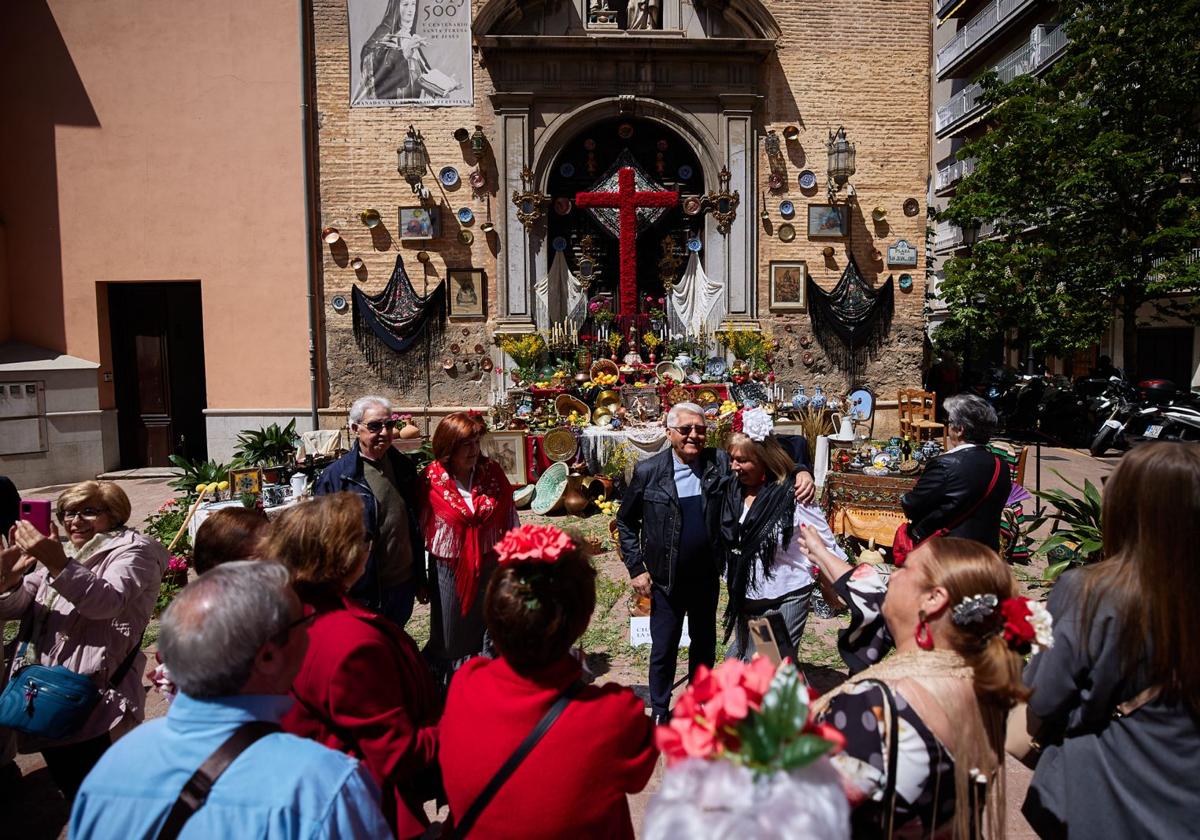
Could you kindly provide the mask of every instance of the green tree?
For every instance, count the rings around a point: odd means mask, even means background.
[[[1096,344],[1117,310],[1123,317],[1124,367],[1136,371],[1136,312],[1143,303],[1155,301],[1161,312],[1198,320],[1193,291],[1200,288],[1200,265],[1189,257],[1200,244],[1200,197],[1193,179],[1200,155],[1200,0],[1064,0],[1060,5],[1070,42],[1064,55],[1042,76],[1023,75],[1003,85],[990,73],[981,80],[988,112],[989,130],[963,147],[958,158],[977,158],[975,171],[963,179],[948,207],[937,216],[965,228],[983,223],[995,229],[966,255],[947,260],[941,294],[952,310],[943,341],[970,334],[987,338],[1015,330],[1038,351],[1060,355]]]

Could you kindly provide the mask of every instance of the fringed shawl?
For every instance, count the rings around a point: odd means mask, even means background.
[[[868,286],[852,256],[835,288],[827,293],[818,286],[810,275],[807,282],[810,317],[814,334],[823,350],[838,367],[846,371],[851,381],[855,380],[859,369],[865,365],[868,358],[875,357],[888,333],[894,309],[893,280],[889,277],[877,290]]]
[[[357,286],[352,289],[352,312],[355,340],[370,366],[386,381],[399,387],[406,388],[416,384],[425,368],[424,364],[398,364],[397,354],[403,354],[424,336],[433,341],[440,335],[444,322],[445,286],[441,283],[423,298],[417,294],[404,268],[401,256],[397,255],[395,267],[385,288],[376,295],[368,295]]]

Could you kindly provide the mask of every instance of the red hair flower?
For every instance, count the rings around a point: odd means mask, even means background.
[[[1053,635],[1052,618],[1043,604],[1019,595],[1018,597],[1005,599],[1000,606],[1004,621],[1003,637],[1010,647],[1022,654],[1035,653],[1053,646]]]
[[[507,532],[495,547],[501,565],[508,565],[522,562],[545,563],[554,563],[566,552],[571,550],[575,547],[574,543],[566,533],[552,526],[530,524],[521,526]]]

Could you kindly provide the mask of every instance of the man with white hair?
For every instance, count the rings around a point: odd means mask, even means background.
[[[665,420],[670,449],[639,462],[616,515],[622,553],[633,587],[638,596],[651,598],[649,685],[652,712],[657,722],[667,722],[684,617],[689,623],[689,680],[702,663],[712,668],[715,660],[719,573],[716,549],[720,531],[720,502],[714,502],[718,485],[732,475],[728,453],[719,448],[706,448],[708,430],[701,406],[686,402],[673,404]],[[791,453],[798,461],[796,499],[807,504],[816,491],[803,454]]]
[[[395,424],[390,402],[382,396],[371,395],[358,398],[350,408],[348,427],[355,440],[350,452],[326,468],[315,484],[314,493],[318,496],[347,490],[359,494],[364,501],[364,521],[371,548],[366,571],[350,591],[350,596],[403,627],[412,614],[414,598],[427,598],[427,577],[424,548],[416,507],[418,474],[413,460],[392,447]]]
[[[218,566],[184,588],[162,617],[159,650],[180,692],[165,716],[139,726],[109,748],[85,780],[74,802],[68,831],[73,840],[162,837],[204,838],[227,837],[319,838],[391,837],[390,829],[379,808],[380,792],[368,772],[353,758],[310,740],[281,732],[278,722],[295,701],[288,694],[307,652],[306,615],[282,564],[266,561],[235,561]]]

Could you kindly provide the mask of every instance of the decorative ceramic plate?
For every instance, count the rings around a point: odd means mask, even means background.
[[[691,166],[687,165],[681,165],[678,169],[678,175],[681,180],[689,180],[693,175],[693,170]]]
[[[595,398],[595,411],[608,411],[611,415],[620,405],[620,394],[615,390],[602,390]]]
[[[467,245],[471,245],[474,240],[474,236],[471,230],[463,229],[458,232],[458,238],[461,243]]]
[[[915,198],[907,198],[903,204],[903,211],[906,216],[914,216],[918,214],[920,207],[919,201]]]
[[[570,198],[566,197],[559,197],[554,199],[554,210],[559,215],[566,215],[570,213],[572,204]]]
[[[485,371],[491,371],[494,365],[490,357],[485,357],[480,364],[481,369]]]
[[[469,178],[469,182],[472,188],[477,189],[483,189],[486,185],[486,178],[481,172],[475,171],[470,174]]]
[[[470,208],[464,207],[457,210],[457,218],[463,225],[470,224],[474,221],[473,211]]]
[[[687,249],[692,252],[699,252],[702,248],[702,241],[698,238],[692,238],[687,241]]]
[[[575,172],[575,168],[574,164],[568,161],[561,164],[559,170],[560,175],[565,178],[570,178],[574,176]]]
[[[575,455],[578,448],[578,442],[570,429],[559,428],[548,432],[543,439],[543,451],[548,459],[557,462],[567,462]]]
[[[717,357],[712,357],[705,362],[704,372],[705,376],[717,381],[722,381],[726,375],[728,370],[726,362],[723,358]]]
[[[908,291],[912,289],[913,285],[913,279],[910,273],[900,274],[898,286],[903,291]]]
[[[557,236],[552,241],[552,246],[555,251],[565,251],[568,246],[567,240],[561,236]]]
[[[534,496],[536,489],[535,485],[529,484],[517,489],[513,491],[513,500],[516,507],[521,509],[528,507]]]
[[[690,401],[691,397],[689,390],[685,387],[677,385],[667,393],[666,398],[667,405],[671,406],[677,403],[686,402]]]
[[[814,354],[810,351],[806,351],[802,354],[801,359],[802,363],[806,366],[810,366],[814,363],[815,359]]]
[[[546,515],[558,507],[568,482],[569,471],[567,465],[561,462],[556,462],[549,467],[538,480],[535,489],[535,494],[530,508],[533,512],[540,515]]]
[[[457,343],[452,343],[449,348],[452,353],[457,354],[461,352],[461,346]]]
[[[703,407],[713,406],[714,405],[719,407],[721,401],[717,391],[711,388],[703,388],[696,391],[694,396],[695,402]]]
[[[806,334],[802,336],[799,340],[800,345],[805,348],[807,348],[811,346],[813,340],[811,336]]]
[[[618,128],[618,136],[622,139],[628,139],[632,137],[634,133],[634,128],[632,124],[628,123],[621,123]]]
[[[768,186],[771,191],[780,191],[784,189],[785,183],[783,176],[777,173],[771,173],[768,178]]]
[[[569,394],[560,394],[555,400],[555,409],[559,416],[565,419],[573,411],[582,416],[590,418],[590,410],[585,403]]]
[[[795,238],[796,234],[794,226],[788,223],[783,223],[778,230],[778,236],[781,241],[786,242],[792,242]]]
[[[779,206],[779,211],[782,216],[786,218],[791,218],[794,214],[795,210],[793,202],[789,200],[783,200]]]
[[[331,304],[334,310],[339,313],[344,312],[348,309],[348,304],[346,298],[340,295],[332,297]]]
[[[365,264],[361,258],[357,257],[351,260],[350,265],[353,270],[358,271],[364,268]]]
[[[799,174],[799,184],[802,189],[810,189],[816,186],[817,181],[815,173],[811,170],[806,169]]]
[[[605,373],[603,374],[619,375],[620,371],[616,363],[608,359],[599,359],[594,362],[589,369],[589,374],[594,382],[598,374]]]
[[[613,413],[606,409],[595,411],[592,416],[592,424],[598,427],[606,427],[610,425],[613,418]]]
[[[446,166],[441,169],[439,173],[439,178],[442,184],[447,187],[452,187],[458,184],[460,179],[458,171],[452,166]]]
[[[682,368],[674,362],[669,361],[659,362],[656,368],[656,373],[661,381],[664,377],[670,377],[676,384],[684,380],[684,372]]]
[[[694,368],[688,368],[685,372],[685,377],[686,381],[692,384],[698,385],[703,382],[703,377],[702,373],[699,369],[692,367]]]
[[[696,196],[689,196],[683,199],[682,208],[686,215],[695,216],[701,211],[702,207],[700,199]]]
[[[752,401],[759,405],[768,402],[768,397],[766,389],[762,383],[754,381],[749,381],[741,384],[734,384],[730,386],[730,394],[732,399],[739,404]]]

